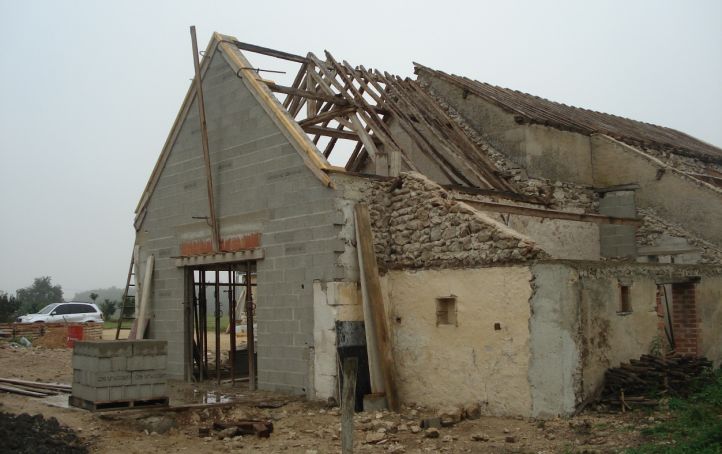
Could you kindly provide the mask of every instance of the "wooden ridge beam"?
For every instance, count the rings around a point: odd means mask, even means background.
[[[236,40],[232,43],[240,49],[281,59],[298,62],[299,63],[306,63],[307,59],[303,56],[297,55],[282,51],[242,42]]]

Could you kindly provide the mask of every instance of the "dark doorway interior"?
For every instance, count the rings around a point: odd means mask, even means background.
[[[256,387],[256,339],[254,326],[256,275],[256,263],[252,261],[243,262],[196,267],[189,270],[188,276],[192,278],[191,313],[190,336],[192,355],[192,378],[198,381],[213,379],[219,384],[224,380],[230,380],[233,385],[237,381],[248,381],[250,390]]]

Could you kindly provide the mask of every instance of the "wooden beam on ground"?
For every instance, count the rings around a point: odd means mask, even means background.
[[[362,278],[362,294],[365,302],[368,306],[371,317],[367,319],[365,313],[365,323],[372,321],[373,333],[367,332],[367,340],[370,334],[376,344],[380,369],[383,377],[384,391],[388,405],[392,411],[398,411],[400,407],[396,386],[396,377],[391,342],[388,330],[384,304],[373,241],[373,236],[368,208],[365,204],[360,203],[355,206],[355,219],[357,246]],[[371,361],[371,351],[369,357],[369,364]]]
[[[64,384],[56,383],[47,383],[30,381],[12,378],[0,378],[0,383],[5,383],[17,385],[21,385],[30,386],[36,388],[46,389],[56,391],[68,391],[72,390],[72,386]]]
[[[0,385],[0,391],[8,392],[10,393],[27,396],[34,397],[47,397],[48,394],[41,392],[35,392],[8,385]]]
[[[575,213],[556,210],[551,210],[512,205],[508,205],[492,202],[481,201],[467,197],[455,195],[454,200],[460,201],[468,204],[482,211],[488,211],[554,219],[559,219],[600,224],[625,225],[639,226],[643,223],[641,219],[631,218],[614,217],[596,214],[580,213]]]

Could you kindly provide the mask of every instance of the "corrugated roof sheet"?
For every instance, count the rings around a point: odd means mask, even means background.
[[[691,157],[704,161],[722,163],[722,149],[716,147],[677,130],[613,115],[566,105],[518,91],[500,87],[436,70],[415,63],[416,72],[429,74],[446,80],[514,114],[517,122],[539,124],[589,135],[595,133],[605,134],[630,145],[645,148],[651,148]]]

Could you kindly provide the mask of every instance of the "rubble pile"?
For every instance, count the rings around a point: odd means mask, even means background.
[[[83,454],[88,452],[86,447],[72,430],[60,424],[54,417],[46,419],[40,414],[32,416],[26,413],[18,415],[0,412],[0,440],[2,440],[0,451],[22,454]]]

